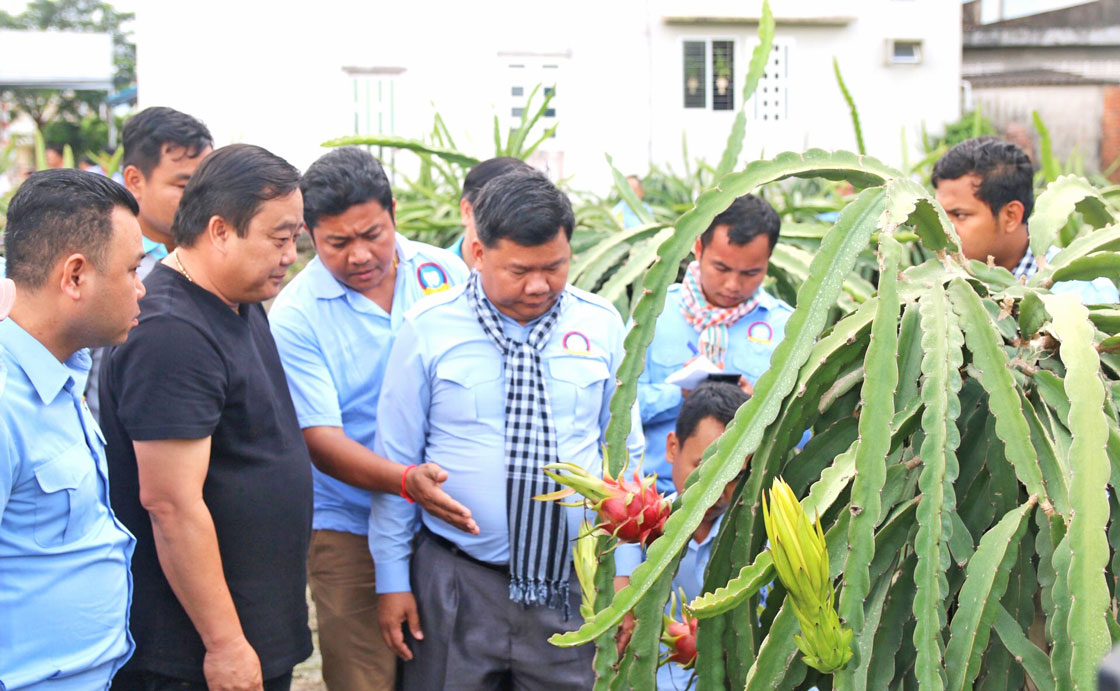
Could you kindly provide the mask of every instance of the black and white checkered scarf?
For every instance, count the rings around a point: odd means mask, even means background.
[[[469,280],[466,291],[470,305],[483,330],[503,356],[506,401],[505,416],[505,444],[510,563],[510,600],[527,605],[543,605],[567,612],[569,599],[570,554],[564,508],[555,502],[534,501],[533,496],[559,490],[561,486],[541,471],[543,466],[558,461],[556,433],[539,353],[559,320],[564,294],[531,329],[526,342],[517,342],[506,337],[497,311],[484,295],[476,271]]]

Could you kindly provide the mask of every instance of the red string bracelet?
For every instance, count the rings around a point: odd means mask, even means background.
[[[401,483],[400,496],[410,503],[414,503],[414,500],[409,495],[406,488],[406,479],[411,471],[418,467],[415,463],[407,467],[402,475]]]

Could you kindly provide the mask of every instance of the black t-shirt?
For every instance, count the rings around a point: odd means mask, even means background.
[[[212,514],[225,575],[245,635],[260,658],[264,679],[284,674],[313,651],[305,606],[306,560],[312,517],[312,482],[309,458],[263,307],[243,304],[236,313],[216,296],[161,263],[145,281],[147,294],[140,302],[141,318],[125,343],[111,352],[101,372],[101,423],[107,440],[112,507],[138,540],[132,562],[134,589],[130,625],[138,649],[127,667],[203,682],[203,643],[165,578],[158,562],[149,515],[141,505],[133,441],[212,438],[210,463],[203,489],[204,500]]]

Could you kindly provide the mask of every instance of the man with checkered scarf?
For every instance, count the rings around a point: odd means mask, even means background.
[[[588,689],[593,684],[592,647],[557,648],[546,642],[550,635],[579,627],[580,590],[572,566],[571,545],[585,510],[532,499],[560,488],[540,469],[560,459],[599,474],[602,468],[601,450],[626,332],[621,317],[608,301],[567,284],[574,216],[568,198],[538,172],[517,170],[492,179],[481,189],[473,210],[478,235],[465,250],[473,259],[474,272],[468,281],[418,305],[406,315],[389,356],[378,409],[377,453],[408,466],[434,462],[448,472],[444,490],[468,508],[478,527],[478,534],[464,532],[409,503],[412,497],[373,493],[369,540],[378,576],[379,620],[385,642],[403,659],[401,678],[403,689]],[[616,549],[617,572],[625,576],[641,557],[635,544]],[[635,464],[644,444],[636,406],[626,451]]]
[[[667,435],[672,432],[684,398],[690,392],[665,380],[694,359],[705,358],[728,375],[739,375],[738,385],[749,395],[755,382],[769,368],[770,356],[782,338],[792,307],[762,288],[771,253],[779,237],[780,220],[774,209],[762,198],[749,194],[736,199],[730,207],[716,217],[694,246],[695,260],[688,266],[683,281],[668,287],[665,307],[658,319],[653,340],[647,351],[646,367],[639,379],[639,402],[646,440],[645,469],[658,473],[658,491],[674,492],[671,469],[665,454]]]

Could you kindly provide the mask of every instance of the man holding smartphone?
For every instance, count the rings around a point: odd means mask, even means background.
[[[683,281],[668,288],[665,308],[657,321],[653,341],[647,350],[646,367],[639,379],[639,403],[646,439],[645,469],[658,473],[658,491],[673,492],[671,469],[664,454],[668,432],[672,432],[683,398],[689,394],[688,386],[665,381],[697,358],[705,358],[704,368],[712,370],[707,376],[736,383],[749,395],[757,379],[768,369],[772,352],[783,338],[785,325],[793,308],[762,289],[770,256],[779,236],[780,218],[764,199],[749,194],[736,199],[729,208],[717,216],[697,241],[694,250],[696,259],[689,265]]]

